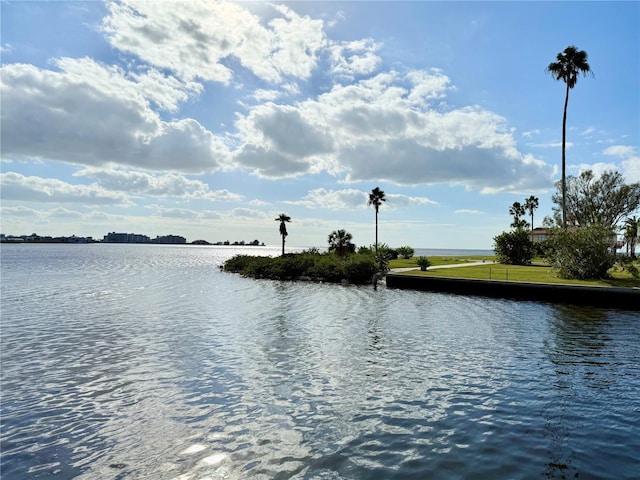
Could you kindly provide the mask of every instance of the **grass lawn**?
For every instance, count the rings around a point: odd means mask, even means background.
[[[495,256],[463,256],[459,257],[453,256],[430,256],[428,257],[434,267],[435,266],[457,264],[468,263],[485,260],[488,261],[495,261]],[[389,263],[389,268],[400,268],[417,267],[417,258],[415,256],[409,259],[403,259],[391,260]]]
[[[625,287],[633,287],[640,288],[640,279],[636,279],[627,273],[615,268],[610,271],[611,279],[585,281],[561,279],[556,276],[554,271],[551,267],[542,265],[521,266],[498,264],[485,265],[480,264],[475,266],[430,270],[423,272],[419,270],[407,272],[405,274],[418,275],[424,275],[454,278],[479,279],[486,280],[515,281],[541,283],[572,284],[579,285]],[[434,261],[437,257],[430,257],[431,262],[436,265]]]

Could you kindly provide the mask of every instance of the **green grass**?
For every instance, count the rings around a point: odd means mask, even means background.
[[[459,257],[451,256],[428,256],[433,266],[446,265],[468,263],[485,260],[488,261],[495,261],[495,256],[463,256]],[[389,263],[389,268],[402,268],[417,267],[417,258],[415,256],[409,259],[403,259],[391,260]]]
[[[552,267],[541,265],[521,266],[498,264],[485,265],[481,264],[476,266],[429,270],[423,272],[418,270],[407,272],[405,274],[434,276],[440,277],[506,281],[504,280],[525,282],[598,286],[633,287],[640,288],[640,279],[635,279],[628,273],[615,268],[609,271],[612,278],[608,279],[586,281],[562,279],[557,277]]]

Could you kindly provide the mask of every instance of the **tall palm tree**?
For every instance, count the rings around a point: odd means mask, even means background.
[[[546,67],[546,71],[551,74],[554,79],[564,81],[566,85],[566,93],[564,105],[562,139],[562,226],[566,230],[566,159],[565,155],[566,139],[566,126],[567,110],[569,95],[569,90],[575,86],[578,77],[581,73],[585,76],[592,71],[588,62],[587,63],[588,56],[586,52],[578,49],[574,46],[568,46],[564,51],[557,54],[556,61],[551,63]]]
[[[635,253],[635,249],[636,245],[640,232],[640,218],[635,216],[627,219],[624,226],[625,228],[624,235],[627,245],[627,255],[630,251],[632,259],[636,257]]]
[[[286,222],[290,222],[291,221],[291,217],[283,213],[281,214],[274,220],[280,222],[279,230],[280,234],[282,237],[282,255],[286,254],[285,253],[285,238],[288,234],[286,227]]]
[[[375,209],[375,222],[376,220],[375,229],[375,252],[377,255],[378,249],[378,213],[382,202],[386,201],[385,194],[379,187],[375,187],[369,195],[367,206],[373,205]]]
[[[531,240],[533,243],[534,216],[534,210],[538,208],[539,204],[539,199],[532,195],[525,200],[524,207],[526,211],[528,211],[531,217]]]

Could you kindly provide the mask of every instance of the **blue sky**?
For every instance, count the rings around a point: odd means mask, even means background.
[[[544,70],[567,45],[587,51],[594,77],[581,77],[569,98],[567,169],[572,176],[585,169],[620,171],[628,182],[640,182],[640,2],[220,2],[191,0],[155,2],[1,1],[2,234],[79,235],[100,238],[109,231],[185,235],[188,241],[256,240],[279,245],[277,215],[284,212],[292,217],[287,245],[325,247],[329,232],[342,228],[352,233],[356,245],[374,244],[374,210],[366,205],[368,193],[377,185],[388,196],[380,211],[379,240],[393,246],[410,245],[416,248],[492,248],[493,237],[510,227],[509,205],[535,194],[541,202],[533,220],[537,227],[551,211],[554,182],[560,178],[562,112],[565,88]]]

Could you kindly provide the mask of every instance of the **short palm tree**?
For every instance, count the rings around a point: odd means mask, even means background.
[[[342,256],[349,252],[353,251],[355,246],[351,242],[352,238],[352,234],[347,232],[343,229],[331,232],[328,237],[329,251],[335,251],[338,255]]]
[[[386,201],[385,194],[379,187],[375,187],[369,195],[367,206],[373,205],[375,209],[375,252],[377,255],[378,247],[378,217],[379,207],[381,206],[382,202]]]
[[[534,210],[538,208],[539,204],[539,199],[532,195],[526,199],[524,205],[524,209],[530,214],[531,220],[531,240],[533,243],[534,216]]]
[[[564,105],[562,139],[562,227],[566,230],[566,158],[565,154],[566,146],[566,126],[567,110],[569,95],[569,90],[575,86],[579,73],[585,75],[591,72],[590,64],[587,62],[588,56],[586,52],[578,49],[574,46],[568,46],[564,51],[557,54],[556,61],[549,64],[546,69],[555,79],[564,81],[566,85],[566,93]]]
[[[286,254],[285,253],[285,239],[288,234],[286,227],[286,223],[291,221],[291,217],[283,213],[274,220],[280,222],[279,231],[282,238],[282,255]]]

